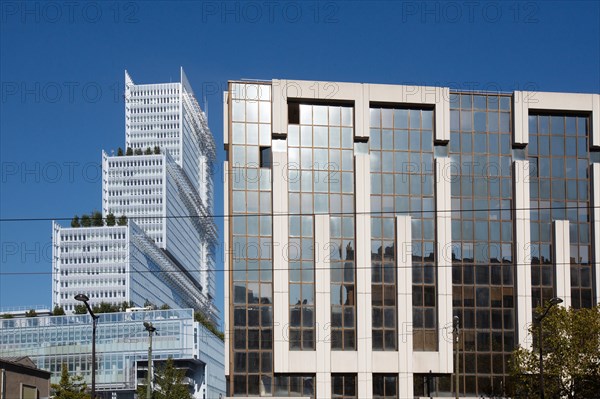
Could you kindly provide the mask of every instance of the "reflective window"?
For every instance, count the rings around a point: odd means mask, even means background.
[[[452,94],[451,105],[451,130],[450,155],[452,162],[451,174],[452,244],[453,313],[459,317],[461,332],[460,358],[461,394],[473,396],[500,394],[509,372],[507,360],[514,348],[515,332],[515,291],[513,253],[512,180],[512,150],[511,97],[502,95],[475,95],[467,93]],[[442,392],[451,387],[442,385],[443,378],[434,377],[432,390]],[[492,359],[501,359],[496,368],[491,369]],[[427,391],[427,377],[424,376],[425,387]]]
[[[233,84],[231,102],[233,122],[230,131],[230,165],[231,169],[229,185],[231,204],[230,215],[231,249],[229,263],[232,267],[230,289],[233,300],[230,306],[231,346],[230,351],[233,362],[232,376],[229,380],[230,390],[235,395],[257,395],[263,390],[270,394],[273,386],[273,336],[272,233],[271,164],[270,85],[258,84]]]
[[[279,397],[306,397],[315,398],[316,396],[315,375],[288,374],[275,374],[275,383],[273,395]]]
[[[398,398],[398,374],[373,374],[373,399]]]
[[[290,281],[294,292],[290,292],[291,349],[314,350],[314,256],[311,247],[314,240],[312,214],[330,214],[330,220],[331,318],[331,346],[333,350],[356,350],[355,258],[354,203],[354,153],[353,108],[348,106],[298,104],[299,118],[293,117],[290,122],[299,120],[299,124],[288,124],[288,169],[290,245],[302,248],[297,259],[290,259],[290,274],[298,281]]]
[[[357,399],[357,381],[356,374],[338,374],[332,373],[331,376],[332,386],[331,390],[333,398],[348,399]]]
[[[529,115],[529,133],[530,141],[527,147],[530,161],[531,237],[532,292],[534,309],[556,295],[554,278],[556,267],[552,249],[552,222],[556,220],[569,220],[570,233],[570,262],[572,307],[591,307],[593,303],[591,250],[590,199],[590,183],[588,170],[591,160],[588,142],[589,136],[589,116],[570,114],[539,114]]]
[[[433,129],[433,109],[371,107],[370,112],[371,207],[372,215],[371,265],[372,273],[372,344],[374,350],[397,350],[397,296],[395,215],[410,214],[412,221],[413,305],[413,350],[437,350],[436,277],[434,250],[435,231]]]

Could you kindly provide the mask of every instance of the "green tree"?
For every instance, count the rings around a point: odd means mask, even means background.
[[[151,155],[152,153],[152,149],[150,147],[146,147],[148,148],[145,151],[145,155]]]
[[[9,313],[6,313],[2,315],[2,319],[13,319],[14,317],[13,315]]]
[[[185,371],[177,369],[174,364],[173,360],[170,356],[164,365],[156,367],[156,371],[154,373],[154,385],[152,399],[193,399],[187,384],[182,381],[185,377]],[[137,390],[138,398],[146,398],[147,385],[140,385]]]
[[[211,320],[203,314],[199,312],[195,312],[194,317],[195,321],[200,323],[205,327],[211,332],[217,336],[220,340],[224,341],[224,334],[223,332],[218,330],[217,328]]]
[[[123,149],[120,147],[118,147],[117,154],[117,156],[123,156]]]
[[[547,398],[587,399],[600,397],[600,307],[597,305],[590,309],[566,309],[562,307],[554,306],[543,320],[543,341],[544,390]],[[539,322],[534,322],[529,331],[534,343],[534,349],[530,350],[520,347],[515,350],[511,364],[512,390],[512,398],[534,398],[539,396]],[[537,309],[539,315],[542,309]]]
[[[109,226],[115,226],[116,222],[116,218],[114,214],[112,212],[108,214],[106,218],[106,225]]]
[[[127,147],[126,152],[126,156],[131,156],[133,155],[133,151],[131,147]]]
[[[160,310],[168,310],[172,308],[167,304],[163,304],[162,306],[161,304]]]
[[[126,226],[127,224],[127,217],[125,215],[121,215],[117,221],[117,225],[120,226]]]
[[[80,224],[79,217],[76,215],[75,215],[72,220],[71,223],[71,227],[76,228],[81,226]]]
[[[134,154],[137,155],[143,155],[143,153],[142,149],[138,148],[136,150],[135,148]]]
[[[119,312],[121,308],[117,305],[112,304],[102,301],[101,303],[93,306],[92,309],[95,314],[106,313],[112,313]]]
[[[81,226],[84,227],[91,227],[92,225],[92,221],[89,215],[85,214],[83,214],[80,220]]]
[[[154,149],[154,154],[160,154],[160,148],[159,146],[155,146]]]
[[[102,215],[103,214],[99,211],[93,211],[92,214],[92,225],[95,227],[100,227],[104,226],[104,221]]]
[[[85,305],[83,304],[78,304],[74,306],[74,313],[77,314],[81,315],[83,314],[87,314],[87,309]]]
[[[134,303],[131,301],[129,302],[125,301],[124,300],[120,306],[120,311],[124,312],[125,311],[129,308],[134,307]]]
[[[56,305],[53,310],[52,314],[55,316],[61,315],[65,315],[64,307]]]
[[[144,303],[144,307],[151,307],[152,309],[156,309],[156,306],[151,302],[147,299],[146,299]]]
[[[33,309],[30,310],[25,313],[25,317],[37,317],[37,314],[35,310]]]
[[[61,368],[61,378],[58,384],[51,384],[52,389],[54,392],[53,398],[58,399],[88,399],[91,397],[86,392],[86,385],[83,381],[83,376],[77,376],[71,377],[68,372],[68,368],[64,362]]]

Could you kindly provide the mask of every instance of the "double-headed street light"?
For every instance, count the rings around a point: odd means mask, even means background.
[[[146,391],[147,395],[147,399],[152,399],[152,381],[153,377],[152,362],[152,338],[153,334],[157,329],[149,322],[144,322],[143,324],[149,335],[148,361],[148,366],[147,387]]]
[[[89,298],[87,295],[79,293],[73,298],[84,303],[89,313],[92,318],[92,371],[91,392],[91,399],[95,399],[95,385],[96,363],[96,352],[95,348],[96,340],[96,331],[97,323],[99,316],[95,315],[91,308],[89,304]]]
[[[545,311],[541,314],[537,315],[535,319],[539,324],[539,363],[540,399],[544,399],[544,382],[543,359],[543,331],[542,324],[543,320],[547,315],[552,307],[559,304],[563,302],[562,298],[555,297],[550,299],[545,307]]]

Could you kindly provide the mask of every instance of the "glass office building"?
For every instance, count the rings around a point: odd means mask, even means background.
[[[171,356],[175,362],[176,366],[186,372],[185,382],[195,398],[217,399],[225,395],[225,383],[223,369],[223,342],[194,319],[194,309],[167,310],[127,312],[99,314],[96,338],[96,357],[97,361],[96,378],[97,395],[101,398],[132,399],[138,385],[144,383],[147,375],[148,351],[148,333],[143,325],[145,321],[152,322],[157,331],[153,338],[153,360],[155,368]],[[59,383],[62,365],[68,368],[70,375],[82,375],[90,385],[92,364],[91,353],[92,329],[90,315],[47,316],[9,319],[0,320],[0,356],[29,356],[38,368],[52,372],[51,383]]]
[[[458,369],[460,397],[503,395],[507,389],[508,362],[514,347],[533,345],[527,331],[537,307],[554,296],[562,297],[565,306],[591,307],[600,297],[600,94],[459,92],[448,88],[284,80],[230,82],[224,101],[224,139],[227,152],[225,191],[225,302],[227,387],[229,396],[296,396],[332,398],[404,398],[454,395],[452,374]],[[460,318],[459,363],[454,365],[453,316]]]

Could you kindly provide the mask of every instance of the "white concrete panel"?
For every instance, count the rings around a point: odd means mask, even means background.
[[[316,384],[319,397],[327,398],[331,397],[331,381],[330,377],[331,367],[331,331],[330,272],[329,251],[331,250],[330,245],[329,215],[316,215],[314,224],[315,238],[315,294],[316,308],[315,312],[316,330],[316,351],[317,355],[316,374]]]
[[[435,109],[435,140],[438,142],[449,142],[450,138],[450,95],[449,88],[439,88],[441,92],[441,96],[436,100]]]
[[[289,373],[315,373],[315,370],[317,370],[317,351],[300,351],[290,350],[289,355],[287,369]]]
[[[229,143],[229,125],[230,121],[229,114],[229,95],[228,91],[224,91],[223,94],[223,140],[225,147],[227,147]]]
[[[412,233],[411,216],[396,216],[396,224],[397,272],[398,338],[397,366],[399,373],[399,397],[404,398],[412,397],[413,393],[413,331],[412,326],[413,322],[412,315],[412,252],[411,248],[412,238]],[[374,365],[379,362],[374,361]]]
[[[273,236],[273,281],[274,347],[274,373],[288,373],[289,339],[288,333],[289,319],[289,264],[287,255],[288,233],[288,190],[286,170],[287,152],[272,152],[272,182]]]
[[[544,110],[577,111],[593,111],[594,99],[598,94],[563,93],[545,92],[532,92],[523,91],[523,101],[527,108],[527,109]]]
[[[363,91],[361,83],[334,82],[318,81],[290,80],[280,81],[273,80],[273,85],[276,81],[285,93],[285,97],[289,98],[300,99],[338,100],[351,100],[356,101],[361,98]]]
[[[553,223],[553,255],[555,266],[556,295],[563,300],[563,305],[568,309],[571,305],[571,286],[570,263],[570,243],[569,220],[555,220]]]
[[[600,148],[600,94],[594,94],[593,97],[593,105],[591,129],[592,129],[591,136],[591,146],[595,148]]]
[[[529,337],[528,329],[532,322],[531,267],[530,228],[530,183],[529,178],[530,170],[528,161],[514,161],[513,168],[513,216],[515,236],[514,239],[514,253],[516,268],[516,279],[517,301],[516,305],[518,329],[517,327],[518,340],[518,344],[527,349],[531,349],[532,343]]]
[[[287,80],[274,80],[272,82],[272,134],[287,134],[288,117],[287,112],[287,92],[286,90]]]
[[[591,177],[592,195],[591,199],[592,213],[591,211],[593,246],[592,250],[595,278],[594,282],[595,296],[595,303],[600,302],[600,163],[593,163],[590,168],[591,170]]]
[[[331,373],[356,373],[358,365],[358,351],[331,351]]]
[[[527,92],[515,91],[513,97],[513,145],[518,146],[523,146],[528,144],[528,114],[526,100]]]
[[[436,223],[437,253],[437,273],[438,283],[437,287],[438,319],[438,336],[439,368],[436,372],[445,373],[451,373],[453,369],[453,343],[452,338],[447,336],[452,327],[452,260],[451,213],[451,181],[450,176],[451,162],[450,158],[435,158],[435,167]]]
[[[422,104],[433,105],[440,104],[447,100],[449,106],[449,96],[444,100],[443,98],[449,90],[448,88],[428,86],[404,85],[369,84],[370,88],[370,102],[377,102],[401,103],[410,104]]]
[[[356,318],[358,361],[357,367],[358,371],[358,397],[365,398],[372,398],[372,377],[371,373],[372,365],[372,321],[371,308],[372,304],[371,295],[371,250],[370,246],[371,238],[370,195],[370,160],[368,154],[356,154],[355,159],[355,196],[356,224],[356,276],[357,314]]]
[[[368,138],[370,130],[370,104],[369,100],[370,96],[370,85],[366,84],[362,84],[362,92],[360,97],[355,100],[355,107],[354,111],[355,115],[355,120],[354,131],[355,137],[362,138]]]
[[[229,321],[229,315],[230,299],[229,288],[231,275],[230,270],[229,253],[229,224],[230,220],[228,216],[224,216],[223,227],[223,234],[224,244],[223,248],[224,252],[223,256],[224,278],[224,323],[226,327],[224,332],[225,340],[224,360],[225,370],[225,375],[229,375],[229,368],[230,364],[229,359],[230,349],[230,341],[231,335],[227,327],[231,328],[231,332],[233,330]],[[224,193],[223,197],[224,205],[224,214],[229,216],[229,164],[226,160],[223,164]]]
[[[399,367],[399,357],[397,352],[393,351],[373,351],[372,360],[373,358],[372,367],[372,373],[399,373],[401,370],[404,374],[407,371]],[[411,353],[408,357],[412,359]]]

